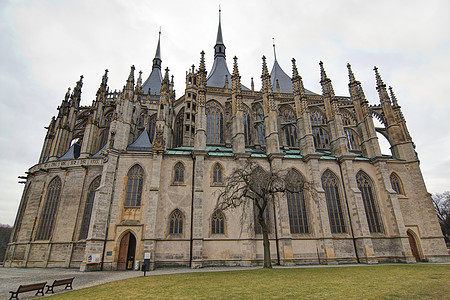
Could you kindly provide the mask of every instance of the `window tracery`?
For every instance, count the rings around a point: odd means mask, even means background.
[[[139,207],[141,204],[141,200],[143,185],[144,173],[143,168],[138,165],[136,165],[130,169],[127,175],[128,179],[127,183],[126,194],[125,206],[134,207]]]
[[[328,213],[331,230],[332,233],[345,233],[346,231],[345,225],[339,192],[338,183],[338,179],[328,169],[322,176],[321,180],[322,182],[322,186],[325,192]]]
[[[211,101],[206,104],[205,111],[206,109],[207,129],[206,137],[207,139],[207,144],[219,144],[223,143],[223,114],[222,109],[218,103],[214,101]]]
[[[170,215],[169,220],[169,234],[182,234],[183,232],[183,220],[184,218],[182,213],[179,209],[175,209]]]
[[[222,166],[218,163],[216,163],[213,167],[213,184],[222,184],[223,182],[223,170]]]
[[[312,129],[314,144],[316,149],[329,149],[330,147],[329,142],[328,133],[326,129],[326,120],[322,113],[317,110],[315,110],[311,112],[311,121]]]
[[[61,181],[59,177],[55,177],[48,185],[47,193],[45,205],[43,209],[40,222],[38,231],[36,236],[36,240],[49,240],[53,231],[56,214],[60,198],[61,186]]]
[[[225,219],[223,214],[220,210],[216,210],[213,214],[211,218],[211,233],[214,234],[224,234],[225,230],[224,231]]]
[[[404,195],[405,195],[404,188],[403,190],[403,185],[400,178],[399,177],[396,173],[392,173],[390,176],[391,185],[394,190],[397,194]]]
[[[357,184],[362,196],[366,215],[369,227],[371,233],[382,233],[382,227],[381,223],[379,219],[379,215],[378,208],[376,203],[375,196],[373,189],[373,185],[371,179],[363,171],[359,171],[356,176]]]
[[[101,176],[99,176],[93,180],[89,187],[88,192],[87,198],[83,215],[80,233],[79,239],[86,239],[89,227],[92,210],[94,201],[95,193],[98,188],[99,188],[101,179]]]
[[[292,182],[301,184],[291,187],[290,190],[286,191],[286,196],[287,200],[290,228],[291,234],[300,234],[309,233],[308,221],[307,218],[306,203],[303,188],[301,182],[304,182],[303,178],[297,171],[291,170],[289,173],[289,178],[292,178]]]
[[[282,127],[284,131],[285,134],[286,146],[291,147],[298,147],[298,143],[296,125],[295,126],[296,120],[295,115],[293,111],[290,109],[286,109],[283,111],[282,120]]]
[[[183,164],[180,162],[179,162],[175,164],[173,173],[174,175],[173,179],[173,183],[176,184],[184,183],[184,173],[185,169]]]

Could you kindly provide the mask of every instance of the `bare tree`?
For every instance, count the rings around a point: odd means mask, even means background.
[[[268,225],[265,218],[266,210],[277,200],[277,194],[283,193],[288,190],[293,192],[297,191],[305,186],[305,182],[297,176],[292,176],[292,171],[264,170],[261,166],[254,162],[248,161],[244,166],[234,169],[230,175],[224,179],[225,187],[220,191],[217,201],[216,209],[223,210],[231,209],[239,207],[243,207],[243,212],[245,212],[245,208],[248,204],[252,204],[255,210],[256,218],[261,228],[263,237],[264,253],[264,268],[272,268],[268,231]],[[243,219],[247,215],[243,213]]]
[[[434,206],[436,211],[443,234],[447,245],[450,245],[450,238],[449,240],[450,232],[450,191],[445,191],[447,192],[434,194],[432,197]]]

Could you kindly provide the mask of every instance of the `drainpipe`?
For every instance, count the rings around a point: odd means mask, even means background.
[[[110,220],[111,218],[111,213],[114,195],[118,167],[119,163],[120,155],[118,154],[115,170],[113,183],[111,195],[109,209],[106,227],[105,237],[103,247],[101,259],[101,264],[100,271],[103,271],[104,260],[106,245],[108,237]]]
[[[191,199],[191,215],[190,238],[190,242],[189,261],[189,267],[192,267],[192,260],[193,254],[192,256],[193,248],[193,225],[194,205],[194,199],[195,185],[194,187],[195,179],[194,181],[195,175],[195,169],[196,159],[194,155],[194,153],[191,154],[193,162],[192,173],[192,180]]]
[[[275,228],[275,238],[276,242],[277,260],[277,265],[280,265],[280,259],[279,248],[279,244],[277,228],[277,223],[276,214],[275,203],[274,196],[272,193],[273,205],[273,213]]]
[[[349,222],[350,228],[353,244],[354,249],[358,265],[360,263],[360,259],[359,258],[353,229],[350,212],[348,201],[347,193],[345,185],[345,180],[344,182],[343,174],[342,170],[341,163],[338,158],[338,163],[340,171],[341,179],[343,187],[344,192],[344,196],[346,203],[348,216],[349,218]]]

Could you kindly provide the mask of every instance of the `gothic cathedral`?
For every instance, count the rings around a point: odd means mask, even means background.
[[[391,88],[387,89],[376,67],[375,74],[379,103],[370,105],[348,63],[349,96],[336,96],[323,64],[319,63],[322,92],[317,94],[305,88],[294,58],[291,77],[282,70],[276,59],[269,74],[266,58],[262,58],[262,90],[255,91],[252,78],[250,89],[241,83],[237,57],[233,62],[232,73],[228,70],[220,16],[213,65],[208,74],[205,64],[205,53],[201,52],[198,69],[194,66],[187,72],[184,95],[177,98],[168,68],[163,73],[159,39],[150,76],[144,81],[140,72],[135,82],[135,66],[132,66],[123,90],[111,91],[108,85],[108,69],[104,74],[95,99],[90,106],[80,106],[83,75],[73,90],[69,89],[48,127],[39,162],[30,168],[5,260],[5,267],[62,267],[89,270],[133,269],[146,258],[152,266],[182,265],[194,268],[216,265],[253,265],[263,263],[262,235],[252,216],[242,221],[240,211],[215,211],[218,190],[224,187],[224,178],[234,169],[251,160],[265,169],[290,169],[295,176],[313,183],[315,193],[287,193],[279,197],[267,215],[272,258],[282,264],[313,264],[444,261],[449,259],[430,195],[426,189],[412,139],[397,99]],[[386,137],[391,146],[392,155],[381,155],[377,132]],[[384,127],[375,128],[373,117],[381,121]]]

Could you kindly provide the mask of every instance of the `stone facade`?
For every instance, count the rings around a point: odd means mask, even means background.
[[[361,86],[348,64],[350,97],[336,96],[322,62],[320,66],[322,95],[306,90],[293,59],[291,79],[280,67],[276,60],[270,75],[264,56],[262,64],[262,90],[256,91],[241,85],[237,58],[234,58],[233,73],[228,72],[220,21],[213,66],[210,74],[206,73],[204,52],[201,53],[199,68],[187,71],[185,93],[177,99],[167,69],[162,77],[159,40],[151,74],[143,85],[141,72],[135,82],[133,65],[123,90],[111,92],[107,84],[108,72],[104,74],[94,102],[89,106],[80,106],[82,77],[72,92],[68,91],[49,127],[38,164],[30,168],[5,261],[6,267],[74,267],[87,270],[130,268],[149,253],[152,267],[171,265],[186,265],[194,268],[211,265],[254,265],[263,261],[262,235],[255,230],[253,207],[245,207],[247,218],[241,218],[243,208],[214,215],[217,191],[223,188],[223,178],[250,159],[265,169],[292,169],[313,185],[314,193],[304,194],[304,214],[294,211],[286,195],[279,196],[268,216],[272,258],[283,264],[323,263],[449,261],[448,255],[429,194],[426,189],[412,139],[394,93],[389,93],[376,67],[375,72],[380,104],[369,105]],[[383,134],[391,144],[392,156],[381,155],[376,132]],[[100,263],[90,263],[87,256],[99,253]],[[292,229],[299,217],[304,227],[301,232]],[[374,128],[373,116],[383,122],[384,128]],[[324,182],[326,175],[332,178],[332,190]]]

